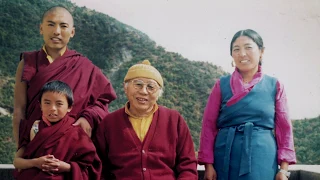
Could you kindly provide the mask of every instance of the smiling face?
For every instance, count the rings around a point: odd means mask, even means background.
[[[156,81],[152,79],[146,78],[135,78],[125,83],[124,88],[124,90],[130,104],[130,109],[129,107],[130,112],[134,114],[136,116],[142,116],[147,115],[152,111],[153,107],[158,99],[160,91],[160,87]]]
[[[69,107],[66,95],[65,94],[54,92],[48,91],[44,93],[43,94],[41,100],[41,109],[44,117],[48,119],[51,122],[57,122],[61,120],[67,113],[71,111],[71,107]]]
[[[236,65],[236,66],[240,72],[251,72],[249,71],[257,72],[258,70],[259,61],[260,61],[263,55],[264,49],[259,49],[258,45],[250,38],[246,36],[241,36],[236,39],[232,45],[232,56]]]
[[[75,33],[75,29],[73,23],[73,19],[71,15],[66,9],[60,8],[55,8],[55,9],[48,11],[44,16],[42,22],[40,26],[40,34],[42,34],[45,43],[46,49],[50,55],[50,52],[59,52],[59,53],[65,50],[68,43],[71,37],[72,38],[73,37]]]

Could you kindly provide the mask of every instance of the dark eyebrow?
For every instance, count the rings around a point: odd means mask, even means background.
[[[45,101],[49,101],[51,100],[45,99],[43,100]]]
[[[64,22],[63,22],[59,24],[61,25],[65,25],[69,26],[69,24]],[[49,20],[47,21],[48,23],[57,24],[55,22]]]
[[[46,22],[55,24],[55,22],[49,20]]]

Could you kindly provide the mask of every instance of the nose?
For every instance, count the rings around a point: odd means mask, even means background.
[[[55,105],[53,105],[50,107],[50,111],[56,111],[56,109],[57,109]]]
[[[54,33],[53,31],[54,35],[60,35],[61,31],[61,30],[60,26],[55,26],[54,29]]]
[[[143,85],[143,86],[140,90],[140,92],[144,94],[148,94],[147,87],[147,85]]]
[[[246,50],[242,48],[240,51],[240,55],[243,56],[247,55],[246,54]]]

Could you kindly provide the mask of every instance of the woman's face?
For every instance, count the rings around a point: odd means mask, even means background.
[[[127,82],[127,85],[124,85],[124,90],[130,104],[130,108],[129,109],[131,113],[132,113],[136,116],[142,116],[147,114],[151,111],[152,111],[153,107],[158,99],[159,95],[160,87],[156,81],[152,79],[146,78],[136,78]]]
[[[234,42],[232,46],[232,56],[236,65],[240,72],[242,72],[257,71],[259,62],[263,55],[263,49],[259,49],[258,45],[250,38],[246,36],[239,36]]]

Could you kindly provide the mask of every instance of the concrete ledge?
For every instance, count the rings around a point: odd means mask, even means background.
[[[320,165],[292,165],[288,167],[291,172],[291,176],[289,180],[320,180]],[[13,178],[13,174],[14,166],[11,164],[0,164],[0,179],[3,180],[14,180]],[[203,180],[204,172],[204,167],[202,166],[198,166],[199,180]]]

